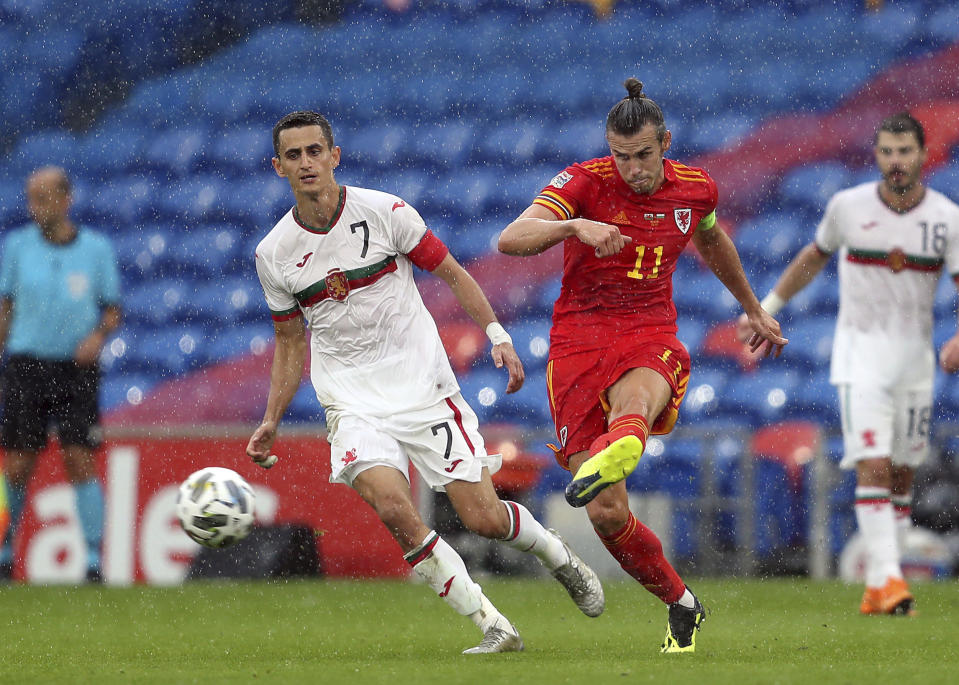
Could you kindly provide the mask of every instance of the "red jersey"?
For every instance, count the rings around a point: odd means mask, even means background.
[[[702,220],[714,213],[718,196],[716,184],[706,172],[668,159],[664,159],[664,183],[653,195],[639,195],[623,181],[616,168],[613,158],[609,156],[570,166],[556,176],[533,202],[550,210],[561,220],[580,217],[618,226],[621,232],[632,239],[618,255],[599,259],[592,248],[573,236],[564,241],[564,269],[560,296],[554,305],[550,357],[557,358],[571,353],[602,348],[614,337],[676,332],[676,310],[672,298],[672,277],[679,257]]]

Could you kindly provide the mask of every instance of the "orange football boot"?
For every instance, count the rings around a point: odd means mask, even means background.
[[[910,592],[907,584],[903,578],[891,578],[880,588],[867,587],[864,593],[860,607],[860,613],[866,615],[905,615],[910,616],[916,614],[913,607],[914,597]]]

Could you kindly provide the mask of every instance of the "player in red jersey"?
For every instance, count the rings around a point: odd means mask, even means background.
[[[565,492],[571,506],[585,506],[592,525],[608,550],[629,574],[670,607],[664,652],[690,652],[695,650],[695,635],[705,610],[665,558],[658,537],[631,514],[624,480],[638,463],[650,432],[663,434],[671,431],[687,386],[690,363],[688,353],[678,340],[671,278],[680,254],[691,240],[709,267],[743,307],[753,331],[751,348],[778,356],[786,342],[776,320],[763,310],[748,282],[732,240],[716,224],[717,187],[706,172],[663,157],[672,143],[660,107],[642,93],[642,83],[632,78],[624,82],[628,95],[610,110],[605,128],[611,156],[573,165],[558,174],[522,214],[505,228],[499,239],[499,251],[512,255],[534,255],[563,242],[564,266],[561,293],[555,304],[547,376],[550,404],[560,444],[556,451],[559,464],[576,474]]]

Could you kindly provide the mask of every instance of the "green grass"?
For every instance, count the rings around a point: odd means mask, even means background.
[[[858,616],[859,588],[837,582],[709,580],[690,582],[710,610],[693,655],[660,655],[658,648],[665,630],[666,609],[635,583],[607,583],[607,612],[599,619],[584,618],[552,580],[486,580],[481,584],[492,601],[517,624],[527,644],[525,653],[467,657],[459,654],[481,638],[469,620],[454,614],[423,585],[388,581],[316,581],[233,583],[194,583],[174,588],[31,587],[18,585],[0,588],[0,683],[386,683],[390,685],[510,682],[589,685],[626,682],[720,684],[793,683],[878,685],[882,683],[949,683],[957,681],[959,630],[959,587],[954,581],[915,585],[920,613],[916,618]]]

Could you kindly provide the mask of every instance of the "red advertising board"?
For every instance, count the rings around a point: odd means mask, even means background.
[[[200,548],[181,531],[173,510],[178,486],[191,472],[208,465],[231,468],[247,479],[256,492],[256,517],[259,524],[298,523],[308,525],[316,532],[317,548],[326,575],[341,577],[403,577],[410,573],[399,547],[370,509],[350,487],[329,484],[329,445],[323,437],[286,437],[276,443],[280,462],[270,470],[260,469],[245,456],[246,437],[148,437],[107,440],[98,457],[106,502],[102,568],[107,583],[177,584],[183,580],[193,556]],[[17,560],[14,577],[32,582],[71,583],[83,578],[85,567],[82,538],[76,517],[73,492],[67,482],[55,443],[41,455],[29,487],[27,504],[16,542]]]

